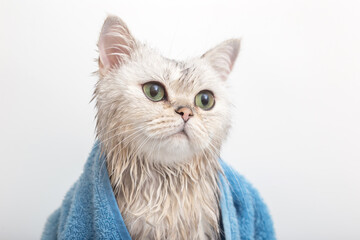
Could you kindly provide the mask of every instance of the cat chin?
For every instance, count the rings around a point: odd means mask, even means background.
[[[143,149],[145,154],[147,161],[151,161],[157,163],[168,165],[187,162],[191,160],[195,154],[195,152],[188,138],[184,133],[178,133],[171,136],[165,140],[158,141],[154,144],[150,144],[146,147],[145,145]],[[154,145],[156,146],[154,149]]]

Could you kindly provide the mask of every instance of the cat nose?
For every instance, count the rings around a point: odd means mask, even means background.
[[[180,107],[176,110],[175,111],[175,112],[182,116],[183,120],[186,122],[188,121],[191,116],[193,116],[193,113],[191,109],[187,107]]]

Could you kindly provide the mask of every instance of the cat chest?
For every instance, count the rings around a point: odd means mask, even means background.
[[[203,192],[201,187],[197,186],[187,191],[184,188],[183,191],[172,191],[169,189],[155,189],[148,186],[148,188],[133,194],[131,197],[120,193],[117,197],[117,202],[125,223],[130,234],[133,239],[215,239],[218,231],[219,209],[218,202],[216,198],[216,193]]]

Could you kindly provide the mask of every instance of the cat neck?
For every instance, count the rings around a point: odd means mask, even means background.
[[[218,174],[221,173],[221,168],[217,156],[211,153],[203,153],[194,156],[190,159],[184,162],[178,163],[167,164],[147,160],[146,156],[141,154],[133,155],[131,149],[119,146],[116,150],[113,149],[112,154],[107,157],[107,168],[112,186],[113,186],[115,195],[116,195],[126,189],[131,192],[133,192],[151,183],[156,182],[162,186],[170,188],[170,190],[177,191],[181,188],[203,183],[205,182],[210,184],[214,187],[217,186],[218,180]],[[129,197],[127,200],[131,201],[130,197],[124,192],[124,197]],[[108,150],[104,149],[103,150],[106,154]]]
[[[218,175],[221,170],[217,157],[209,153],[202,153],[183,163],[167,165],[151,161],[147,161],[146,157],[142,155],[131,155],[131,149],[125,148],[120,148],[107,157],[107,168],[109,175],[111,184],[121,212],[131,235],[136,238],[143,237],[146,231],[155,234],[169,234],[173,232],[182,233],[186,231],[188,235],[194,237],[193,239],[202,239],[201,234],[213,236],[217,235],[219,231],[219,198]],[[142,221],[150,226],[154,225],[157,227],[146,227],[139,229],[133,223],[138,221]],[[173,236],[167,235],[167,239],[179,239],[179,236]],[[166,226],[165,232],[161,232],[162,227],[158,226]],[[194,236],[200,234],[198,238]]]

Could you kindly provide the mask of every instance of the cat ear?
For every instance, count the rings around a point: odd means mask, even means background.
[[[226,80],[228,76],[231,71],[239,52],[240,48],[240,44],[241,40],[239,39],[230,39],[228,40],[223,42],[215,47],[211,49],[201,56],[201,58],[203,58],[207,60],[210,64],[218,73],[222,80]]]
[[[134,38],[130,33],[126,25],[119,17],[110,15],[105,21],[102,27],[98,43],[99,55],[99,64],[100,72],[105,72],[110,69],[118,67],[129,59],[131,55],[131,52],[136,48],[136,42]]]

